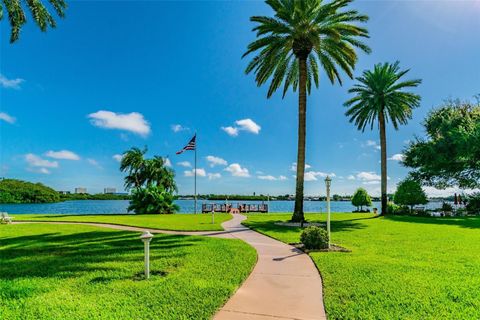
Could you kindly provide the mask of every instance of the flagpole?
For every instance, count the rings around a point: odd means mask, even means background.
[[[195,165],[194,173],[195,171],[194,180],[194,212],[196,215],[197,211],[197,189],[196,191],[197,183],[197,149],[198,145],[196,135],[197,137],[196,131],[195,133],[195,156],[194,167]]]

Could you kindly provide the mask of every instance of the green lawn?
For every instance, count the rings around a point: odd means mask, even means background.
[[[372,215],[358,214],[334,214],[332,225],[332,241],[353,251],[349,253],[334,252],[328,253],[311,253],[312,258],[319,269],[324,283],[324,297],[326,309],[329,319],[480,319],[480,217],[450,218],[427,218],[400,216],[374,219]],[[287,220],[291,215],[275,215],[250,215],[245,224],[261,232],[288,243],[299,241],[300,228],[275,226],[272,222]],[[306,215],[309,220],[325,221],[325,214]]]
[[[156,234],[151,243],[151,268],[154,275],[148,280],[142,280],[143,264],[143,244],[138,238],[140,233],[120,231],[79,225],[51,225],[30,224],[26,225],[0,225],[0,319],[204,319],[209,319],[230,297],[248,275],[256,262],[256,254],[253,248],[239,240]]]
[[[161,229],[165,230],[186,231],[208,231],[223,230],[221,223],[231,219],[231,215],[223,213],[215,213],[215,222],[213,225],[211,214],[169,214],[147,215],[135,215],[131,214],[115,215],[53,215],[29,214],[13,215],[15,221],[29,220],[30,221],[58,221],[81,222],[94,222],[109,223],[142,227]]]

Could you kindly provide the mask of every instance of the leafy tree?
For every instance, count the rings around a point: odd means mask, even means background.
[[[406,179],[398,184],[397,190],[394,196],[394,203],[405,206],[410,206],[410,212],[412,212],[415,205],[424,204],[428,203],[427,197],[419,182],[412,179]]]
[[[462,188],[480,188],[480,103],[462,102],[458,100],[448,100],[440,108],[429,113],[424,122],[424,126],[427,137],[423,139],[418,138],[408,146],[404,152],[405,158],[402,164],[413,169],[411,176],[424,184],[442,189],[447,187],[456,185]]]
[[[41,0],[0,0],[0,20],[2,20],[4,15],[4,7],[6,10],[11,28],[10,44],[18,40],[22,26],[27,22],[25,11],[27,7],[31,13],[33,19],[39,27],[41,31],[45,32],[49,26],[51,28],[56,28],[56,23],[49,11],[47,7],[43,4]],[[63,0],[48,0],[52,8],[59,17],[63,18],[65,15],[65,10],[67,6],[66,2]],[[1,5],[3,1],[4,6]]]
[[[133,211],[139,214],[154,213],[172,213],[178,210],[178,206],[173,203],[174,197],[173,193],[177,190],[173,170],[165,166],[165,161],[162,157],[156,156],[151,159],[145,159],[144,156],[148,150],[146,147],[142,150],[134,147],[124,153],[120,165],[120,171],[127,173],[125,179],[125,189],[132,189],[131,201],[128,210]]]
[[[43,203],[60,202],[60,196],[58,192],[40,183],[34,183],[12,179],[4,179],[0,181],[0,203]]]
[[[466,209],[469,214],[480,214],[480,192],[476,192],[468,196],[467,201]]]
[[[336,81],[342,83],[339,70],[344,71],[349,77],[353,78],[353,70],[357,60],[356,48],[370,53],[370,48],[358,39],[368,37],[368,31],[354,23],[367,21],[368,17],[348,7],[352,0],[336,0],[326,3],[321,0],[308,0],[304,1],[288,0],[267,0],[266,3],[274,10],[274,17],[264,16],[254,16],[249,19],[257,25],[252,29],[256,32],[257,40],[249,44],[248,49],[243,56],[256,53],[244,72],[248,74],[252,72],[256,75],[256,82],[259,87],[271,79],[267,95],[268,99],[283,83],[283,98],[290,87],[295,91],[299,90],[298,117],[298,144],[295,205],[292,221],[304,221],[303,205],[304,187],[305,155],[307,95],[311,91],[312,83],[318,88],[319,82],[319,68],[323,69],[332,84]]]
[[[372,201],[370,196],[369,196],[367,191],[363,188],[358,188],[355,192],[351,200],[352,204],[353,205],[357,207],[357,212],[358,210],[359,212],[358,207],[360,207],[360,211],[363,211],[363,206],[370,206],[372,205]]]
[[[420,105],[421,96],[403,90],[407,88],[417,87],[421,83],[421,79],[402,81],[402,77],[410,70],[400,70],[398,61],[392,64],[388,63],[376,64],[372,71],[364,71],[361,77],[355,78],[358,82],[348,91],[356,96],[345,102],[345,106],[349,108],[346,114],[350,118],[350,122],[354,122],[358,129],[364,131],[369,124],[371,131],[378,122],[380,136],[381,158],[381,215],[387,214],[387,164],[386,133],[386,123],[390,120],[394,128],[398,130],[399,125],[407,123],[412,117],[412,110]]]

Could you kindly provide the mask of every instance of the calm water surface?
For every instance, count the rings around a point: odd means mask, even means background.
[[[79,201],[69,201],[57,203],[43,204],[0,204],[0,211],[5,211],[12,214],[110,214],[127,213],[129,200],[81,200]],[[292,212],[294,207],[294,201],[269,201],[269,212]],[[304,201],[304,208],[305,212],[326,212],[326,202],[320,201]],[[331,212],[350,212],[355,209],[350,202],[342,201],[331,201]],[[177,200],[176,202],[180,207],[180,213],[194,213],[194,200]],[[441,206],[441,202],[430,202],[426,208],[436,208]],[[233,201],[234,206],[238,203],[253,204],[259,204],[259,201]],[[198,201],[198,210],[201,210],[201,203],[225,203],[218,201]],[[373,207],[379,208],[380,204],[374,201]]]

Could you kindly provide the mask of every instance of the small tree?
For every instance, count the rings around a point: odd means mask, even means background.
[[[174,198],[173,193],[177,191],[173,170],[166,166],[166,161],[162,157],[156,156],[150,159],[145,159],[144,155],[148,152],[146,146],[143,150],[136,148],[132,148],[124,153],[120,166],[121,171],[128,174],[124,179],[125,183],[125,188],[132,191],[132,196],[128,210],[140,214],[173,213],[180,208],[173,202]]]
[[[372,204],[371,198],[368,194],[366,190],[363,188],[358,188],[355,192],[353,196],[351,201],[353,205],[357,207],[357,212],[358,210],[359,212],[358,207],[360,207],[360,211],[363,211],[363,206],[371,206]]]
[[[410,212],[412,212],[414,205],[422,204],[426,204],[428,201],[427,197],[420,184],[420,183],[412,179],[407,179],[400,182],[397,187],[397,190],[394,196],[394,202],[399,205],[410,206]]]

